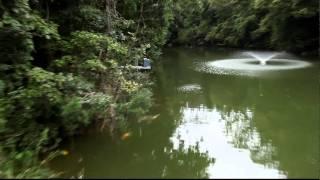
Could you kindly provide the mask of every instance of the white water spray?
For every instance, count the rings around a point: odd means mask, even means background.
[[[262,52],[246,52],[246,54],[258,60],[259,60],[261,65],[265,65],[268,63],[266,62],[281,54],[283,53],[278,53]]]
[[[270,72],[281,71],[293,69],[299,69],[307,67],[313,64],[306,61],[302,61],[297,59],[293,56],[285,52],[248,51],[247,52],[243,52],[233,55],[234,58],[209,61],[198,64],[196,70],[202,72],[217,74],[232,75],[257,76],[261,76],[266,75]]]

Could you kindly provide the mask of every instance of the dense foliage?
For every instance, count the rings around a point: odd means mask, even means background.
[[[55,149],[63,137],[77,134],[90,125],[97,125],[101,130],[106,129],[115,134],[118,129],[124,130],[131,120],[146,113],[151,105],[151,93],[148,88],[149,82],[147,74],[139,72],[127,65],[135,65],[144,57],[154,55],[165,42],[169,17],[166,17],[165,5],[169,2],[155,1],[129,1],[77,0],[14,0],[10,1],[0,1],[0,50],[0,131],[1,135],[0,168],[0,177],[47,177],[52,173],[44,168],[47,157],[40,162],[40,156]],[[159,15],[152,20],[141,17],[145,14],[143,8],[154,7],[153,12]],[[163,29],[156,26],[161,22]]]
[[[297,53],[307,52],[316,54],[318,50],[319,38],[319,1],[315,0],[272,0],[268,1],[262,0],[198,0],[192,1],[184,0],[180,0],[175,3],[173,12],[175,18],[171,28],[172,33],[171,38],[171,43],[183,45],[215,45],[231,47],[238,47],[285,50]]]

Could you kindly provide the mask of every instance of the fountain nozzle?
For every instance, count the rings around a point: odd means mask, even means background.
[[[265,60],[260,60],[260,64],[263,65],[267,65],[267,61]]]

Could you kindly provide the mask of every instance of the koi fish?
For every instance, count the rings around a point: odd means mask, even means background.
[[[61,151],[62,155],[64,155],[65,156],[69,154],[69,151],[65,150],[63,150]]]
[[[138,122],[140,123],[145,121],[149,123],[156,119],[161,115],[159,114],[157,114],[153,116],[145,116],[139,119]]]
[[[130,132],[126,132],[128,133],[124,133],[121,137],[121,140],[125,140],[131,136],[131,133]]]

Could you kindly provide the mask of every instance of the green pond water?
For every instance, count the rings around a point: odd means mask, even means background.
[[[230,50],[173,48],[165,50],[161,60],[153,64],[154,71],[152,74],[155,80],[153,91],[155,103],[149,116],[159,115],[153,120],[148,120],[132,125],[131,135],[125,141],[120,138],[111,138],[108,133],[89,133],[66,142],[61,148],[69,151],[68,155],[59,157],[52,162],[51,167],[62,173],[64,177],[105,178],[320,178],[319,158],[320,154],[319,77],[319,65],[314,63],[310,67],[293,70],[283,70],[276,72],[267,72],[260,76],[245,76],[214,74],[196,70],[197,63],[235,57],[236,51]]]

